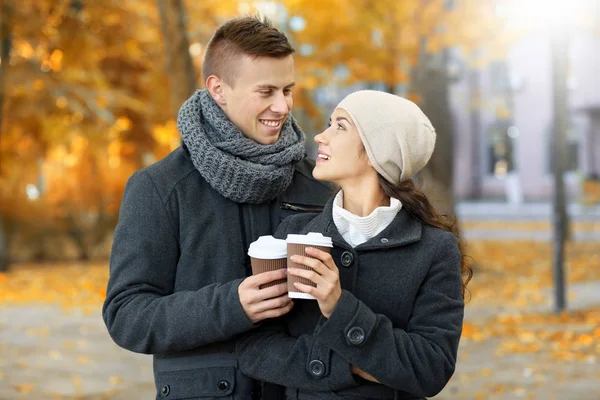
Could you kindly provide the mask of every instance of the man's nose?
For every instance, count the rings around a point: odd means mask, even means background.
[[[273,112],[284,115],[289,113],[290,109],[290,105],[288,104],[288,100],[285,95],[282,94],[284,93],[280,93],[278,94],[277,94],[275,99],[273,103],[270,108]]]

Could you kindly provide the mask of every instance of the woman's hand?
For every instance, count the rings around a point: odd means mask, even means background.
[[[378,380],[371,375],[357,367],[353,365],[351,365],[351,373],[359,376],[366,380],[377,383],[381,383]]]
[[[312,257],[308,257],[297,255],[292,255],[291,260],[299,264],[305,265],[313,269],[313,271],[294,268],[288,268],[288,274],[308,279],[317,285],[316,288],[312,286],[303,284],[298,282],[293,283],[298,290],[311,295],[317,299],[322,314],[327,318],[329,318],[341,296],[342,291],[339,279],[339,271],[330,254],[315,248],[307,247],[305,252]]]

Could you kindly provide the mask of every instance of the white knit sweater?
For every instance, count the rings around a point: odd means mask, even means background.
[[[333,203],[332,218],[339,232],[346,241],[353,247],[357,246],[376,236],[388,226],[393,220],[402,207],[401,203],[398,199],[390,198],[390,206],[384,206],[376,208],[370,215],[364,217],[356,216],[343,208],[343,194],[341,190],[336,196]]]

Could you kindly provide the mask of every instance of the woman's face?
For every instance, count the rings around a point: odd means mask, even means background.
[[[341,186],[346,183],[355,183],[367,176],[376,175],[376,171],[370,164],[356,127],[347,113],[341,109],[336,109],[331,116],[328,128],[323,132],[315,136],[315,140],[319,146],[317,159],[313,174],[316,179],[335,183]]]

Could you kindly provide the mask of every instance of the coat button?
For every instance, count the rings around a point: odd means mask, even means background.
[[[230,386],[230,384],[229,382],[225,380],[222,380],[218,382],[217,386],[218,390],[223,391],[223,392],[228,390]]]
[[[170,386],[168,385],[164,385],[161,389],[160,393],[161,397],[167,397],[169,395],[170,391]]]
[[[350,343],[351,344],[355,345],[359,345],[363,343],[365,339],[365,333],[363,329],[359,327],[352,327],[347,333],[347,338]]]
[[[341,256],[341,262],[343,266],[348,268],[349,267],[351,266],[354,260],[354,255],[349,251],[344,251]]]
[[[317,377],[322,377],[325,371],[325,366],[323,362],[319,360],[312,360],[309,364],[310,373],[314,376]]]
[[[386,238],[382,238],[380,239],[381,243],[385,244],[389,242],[390,241]]]

